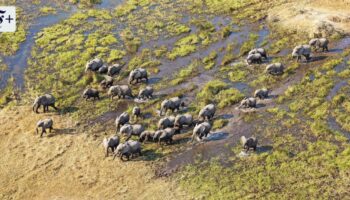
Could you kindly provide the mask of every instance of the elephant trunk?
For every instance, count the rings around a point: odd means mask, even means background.
[[[32,108],[33,112],[38,112],[36,111],[39,105],[37,102],[35,103],[34,103]]]

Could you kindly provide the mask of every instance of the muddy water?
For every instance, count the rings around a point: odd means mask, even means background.
[[[4,57],[4,61],[7,65],[9,69],[2,73],[2,78],[0,81],[0,90],[6,86],[8,78],[12,76],[15,78],[16,87],[23,88],[24,84],[24,72],[27,66],[27,59],[30,58],[32,48],[35,42],[35,37],[43,28],[48,27],[68,18],[73,14],[77,12],[78,8],[75,6],[71,6],[71,8],[67,10],[58,9],[57,14],[53,14],[45,16],[41,16],[33,18],[33,23],[29,24],[29,27],[27,31],[27,37],[25,41],[20,45],[20,49],[19,49],[14,56]],[[117,5],[122,3],[124,0],[103,0],[102,4],[97,5],[98,8],[109,9],[114,9]],[[37,6],[33,4],[27,8],[34,12]]]
[[[332,130],[340,133],[345,136],[349,139],[350,139],[350,133],[341,128],[337,122],[336,121],[334,117],[330,116],[328,119],[328,125]]]

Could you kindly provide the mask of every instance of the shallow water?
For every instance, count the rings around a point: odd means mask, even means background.
[[[45,16],[40,16],[34,19],[32,24],[30,24],[27,30],[27,37],[25,41],[21,44],[19,49],[14,56],[3,57],[4,63],[8,66],[8,70],[1,73],[2,77],[0,81],[0,89],[5,88],[9,77],[13,76],[15,79],[15,83],[18,88],[23,88],[24,84],[24,72],[27,66],[27,61],[29,57],[30,59],[31,54],[31,50],[34,45],[36,36],[40,31],[46,27],[48,27],[68,18],[79,10],[76,6],[71,6],[71,8],[67,10],[57,9],[57,14],[52,14]],[[109,9],[113,9],[119,4],[123,2],[123,0],[104,0],[102,3],[96,6],[98,8]],[[33,10],[33,4],[28,10]]]

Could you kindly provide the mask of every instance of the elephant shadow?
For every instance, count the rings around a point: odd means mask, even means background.
[[[54,137],[58,135],[64,135],[64,134],[68,135],[72,135],[76,133],[75,130],[76,129],[69,128],[65,128],[63,129],[53,129],[53,131],[46,136],[49,137]]]
[[[60,111],[60,113],[64,114],[73,113],[77,111],[78,111],[78,107],[73,106],[69,106],[69,107],[62,108]]]
[[[266,106],[265,104],[261,103],[257,103],[256,106],[257,110],[258,108],[262,108]]]
[[[225,114],[221,115],[215,118],[216,119],[230,119],[234,117],[234,115],[230,114]]]
[[[342,53],[343,51],[343,49],[331,49],[327,52],[332,53]]]
[[[316,56],[312,57],[310,61],[308,62],[314,62],[321,61],[327,58],[327,56],[326,56],[320,55],[322,56]]]
[[[266,153],[272,151],[273,147],[268,145],[264,146],[261,146],[257,147],[256,153],[259,154]]]
[[[279,97],[279,95],[275,95],[271,94],[265,99],[275,99]]]
[[[154,78],[150,78],[148,81],[148,84],[156,84],[160,82],[162,78],[156,77],[152,77]]]
[[[163,157],[163,154],[156,151],[157,150],[151,149],[146,150],[142,151],[142,156],[135,159],[135,161],[154,161],[159,159]]]

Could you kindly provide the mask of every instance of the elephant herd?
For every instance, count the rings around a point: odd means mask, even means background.
[[[292,52],[292,56],[293,58],[297,58],[297,61],[301,61],[303,57],[305,58],[306,62],[310,61],[311,57],[311,49],[312,47],[317,51],[322,48],[322,52],[327,51],[328,51],[328,48],[329,40],[325,38],[315,38],[310,40],[308,44],[299,45],[294,48]],[[265,49],[261,48],[258,48],[250,50],[246,59],[246,62],[248,65],[253,64],[260,64],[264,61],[262,59],[267,60],[267,53]],[[283,64],[279,63],[274,63],[267,65],[265,72],[269,74],[272,75],[279,75],[283,74],[284,70],[284,68]]]
[[[158,121],[157,131],[148,130],[141,124],[130,124],[131,118],[128,112],[124,112],[116,118],[115,123],[117,134],[103,139],[102,143],[105,149],[105,155],[108,156],[110,151],[114,154],[114,159],[117,155],[122,160],[142,155],[142,147],[141,143],[156,142],[160,145],[173,143],[173,135],[180,134],[184,127],[192,129],[192,136],[191,141],[197,140],[201,141],[208,136],[212,128],[212,123],[217,107],[213,104],[208,104],[199,111],[197,120],[189,113],[165,116]],[[113,76],[119,74],[122,69],[122,65],[116,64],[107,67],[100,58],[95,58],[87,63],[85,69],[86,72],[90,71],[102,74],[108,74],[100,84],[101,88],[108,89],[107,95],[112,99],[117,96],[119,98],[135,98],[129,85],[139,83],[143,81],[148,82],[148,74],[146,69],[138,68],[131,71],[128,78],[128,85],[113,85]],[[304,57],[308,62],[311,57],[311,46],[317,50],[328,51],[328,45],[329,41],[325,38],[316,39],[311,39],[308,45],[299,45],[294,48],[292,54],[299,61]],[[180,111],[185,104],[180,97],[172,97],[161,102],[160,107],[160,117],[170,111],[173,113]],[[49,111],[49,106],[57,110],[55,97],[49,93],[36,98],[32,107],[34,112],[38,113],[38,109],[43,105],[43,112]],[[239,108],[254,108],[257,104],[257,99],[264,99],[269,97],[269,90],[265,88],[255,90],[254,97],[245,97],[240,103]],[[266,50],[262,48],[257,48],[250,51],[246,59],[247,64],[261,64],[264,60],[268,61],[268,56]],[[266,73],[273,75],[279,75],[283,74],[284,68],[283,64],[279,63],[271,63],[266,68]],[[41,136],[49,129],[50,133],[53,128],[53,119],[46,119],[38,121],[36,131],[42,127]],[[256,150],[258,140],[254,137],[247,138],[243,136],[241,140],[244,149],[248,151],[250,149]],[[151,85],[141,88],[136,98],[141,99],[152,99],[154,90]],[[95,100],[100,98],[100,93],[98,89],[89,88],[83,91],[82,98],[87,100],[91,99]],[[131,114],[137,119],[143,116],[140,107],[135,106]],[[120,136],[126,136],[125,142],[121,143]],[[131,136],[137,136],[138,140],[131,140]]]

